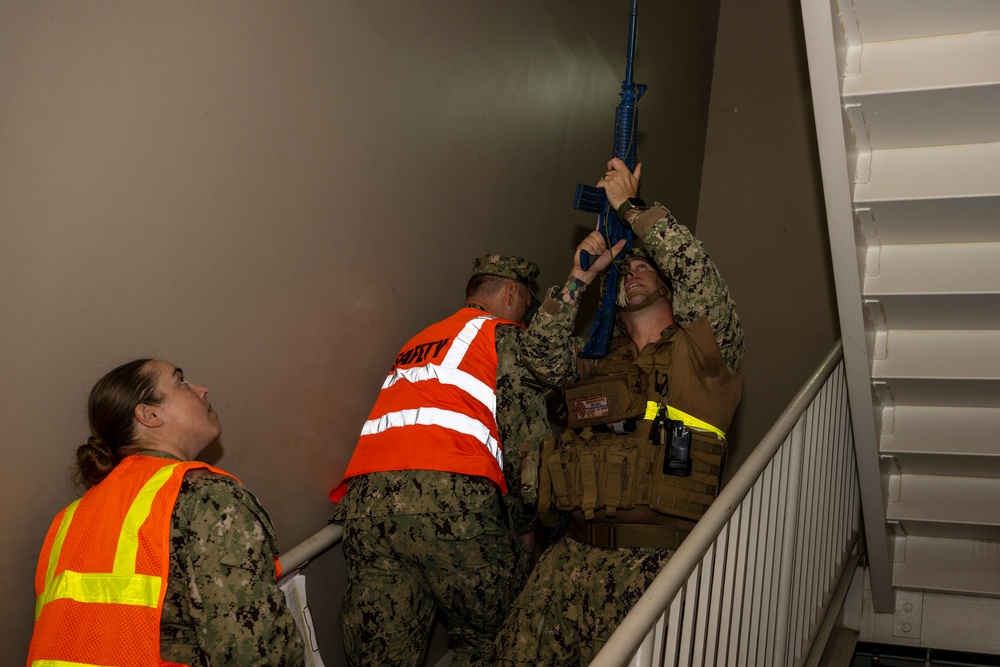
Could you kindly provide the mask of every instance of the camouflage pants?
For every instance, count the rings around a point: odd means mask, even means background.
[[[522,548],[511,530],[492,511],[365,517],[346,520],[343,546],[348,566],[348,585],[340,617],[349,665],[394,666],[418,666],[422,662],[436,613],[442,614],[455,650],[454,666],[493,665],[493,642],[513,599],[525,581],[520,566]]]
[[[595,547],[564,537],[548,549],[535,567],[527,584],[514,603],[497,639],[498,667],[563,667],[588,665],[674,552],[665,550],[637,548],[612,549]]]

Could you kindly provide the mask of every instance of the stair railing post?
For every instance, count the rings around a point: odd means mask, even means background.
[[[787,492],[784,516],[784,532],[781,553],[781,574],[779,578],[778,610],[776,622],[775,645],[776,649],[785,652],[785,657],[781,664],[790,664],[789,660],[793,647],[787,646],[794,573],[795,548],[798,529],[797,524],[801,486],[804,434],[803,418],[800,417],[790,434],[786,445],[790,448],[789,455],[788,478],[789,486]]]

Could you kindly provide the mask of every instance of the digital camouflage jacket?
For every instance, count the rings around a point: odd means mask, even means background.
[[[254,495],[237,480],[205,471],[196,471],[185,475],[172,515],[170,534],[170,568],[161,621],[161,656],[164,660],[193,666],[232,667],[296,667],[304,665],[304,647],[293,617],[276,582],[274,558],[278,553],[271,520]],[[174,458],[158,452],[144,451],[146,455]]]

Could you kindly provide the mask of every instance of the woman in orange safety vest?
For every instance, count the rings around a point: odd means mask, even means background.
[[[88,412],[92,436],[77,451],[77,476],[88,491],[56,516],[43,543],[36,574],[35,623],[27,661],[28,667],[67,665],[143,667],[158,665],[253,665],[283,667],[304,665],[303,643],[277,584],[274,559],[277,553],[270,519],[254,496],[235,477],[193,459],[222,433],[218,418],[208,401],[209,389],[187,382],[182,370],[163,360],[140,359],[115,368],[99,380],[90,393]]]

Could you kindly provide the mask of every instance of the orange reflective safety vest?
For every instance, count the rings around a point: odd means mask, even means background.
[[[55,517],[43,544],[35,579],[36,596],[35,623],[27,661],[28,667],[144,667],[173,665],[160,659],[160,622],[169,569],[169,535],[172,513],[184,474],[192,469],[205,468],[222,475],[228,474],[201,462],[182,462],[171,459],[137,455],[126,457],[105,479]]]
[[[488,478],[506,494],[502,450],[496,419],[496,380],[498,363],[495,332],[497,324],[516,324],[472,308],[463,308],[453,315],[425,329],[409,341],[399,353],[363,429],[342,483],[330,492],[330,499],[337,503],[346,492],[349,478],[367,473],[400,470],[433,470]]]

